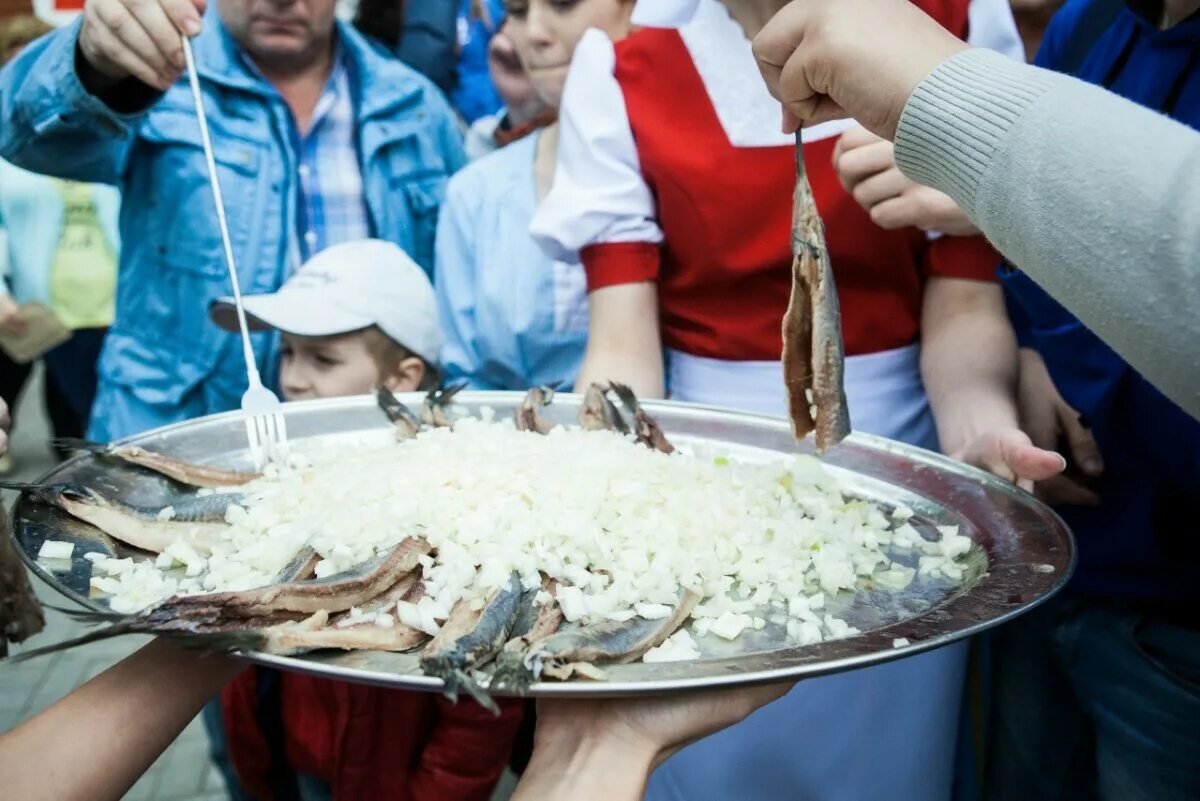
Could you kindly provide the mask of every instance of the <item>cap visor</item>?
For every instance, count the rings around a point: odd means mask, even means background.
[[[333,336],[365,329],[375,322],[367,317],[346,312],[314,294],[305,292],[291,292],[262,295],[243,296],[248,326],[253,330],[275,329],[291,335],[310,337]],[[221,298],[212,304],[210,315],[216,324],[226,330],[236,332],[239,326],[233,298]]]

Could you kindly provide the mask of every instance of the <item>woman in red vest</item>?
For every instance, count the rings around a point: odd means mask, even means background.
[[[622,379],[641,393],[782,415],[786,407],[780,364],[781,322],[789,297],[794,138],[780,134],[780,108],[763,87],[749,40],[783,3],[741,0],[643,0],[634,11],[635,34],[615,44],[594,30],[578,45],[563,99],[558,163],[552,190],[534,218],[533,233],[554,257],[579,250],[587,274],[591,312],[587,354],[577,383]],[[805,161],[826,232],[841,304],[851,422],[858,429],[954,453],[990,443],[988,434],[1016,423],[1010,389],[1015,376],[1015,345],[994,275],[1000,259],[983,239],[881,229],[840,184],[831,161],[838,136],[853,123],[833,122],[805,132]],[[879,667],[809,681],[744,723],[689,747],[657,769],[647,799],[946,799],[950,795],[966,644]],[[1019,54],[1020,41],[1002,0],[919,0],[918,4],[960,37],[976,19],[975,40],[1006,41]],[[1059,457],[1026,446],[1015,449],[1018,459],[1059,470]]]

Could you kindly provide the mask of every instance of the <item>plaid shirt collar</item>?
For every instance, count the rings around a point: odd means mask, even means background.
[[[308,131],[302,136],[292,119],[291,143],[297,167],[298,196],[296,229],[301,261],[305,261],[330,245],[366,238],[371,235],[368,211],[366,205],[356,137],[356,117],[346,56],[339,42],[336,47],[330,76],[316,104]],[[265,81],[264,77],[250,59],[245,58],[249,69]]]

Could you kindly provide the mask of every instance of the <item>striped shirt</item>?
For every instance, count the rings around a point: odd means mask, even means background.
[[[297,230],[302,259],[306,260],[331,245],[366,238],[371,235],[357,147],[355,111],[350,89],[348,71],[339,51],[331,77],[317,102],[309,131],[301,137],[297,130],[294,139],[297,147],[299,182],[299,196]]]

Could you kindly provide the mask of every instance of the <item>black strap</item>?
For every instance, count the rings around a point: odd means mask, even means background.
[[[1173,83],[1168,92],[1161,107],[1161,112],[1168,116],[1174,117],[1175,111],[1183,91],[1197,66],[1200,61],[1200,40],[1194,44],[1189,57],[1182,70]]]
[[[1124,70],[1141,35],[1141,28],[1136,22],[1131,28],[1130,32],[1117,58],[1112,64],[1104,76],[1100,85],[1109,90]]]
[[[279,671],[258,666],[255,670],[257,689],[256,719],[267,743],[269,755],[268,780],[274,801],[299,801],[300,796],[295,773],[287,759],[282,713],[282,677]]]
[[[1111,26],[1125,7],[1124,0],[1092,0],[1084,10],[1066,46],[1061,63],[1055,65],[1058,70],[1067,74],[1076,75],[1100,38]]]

